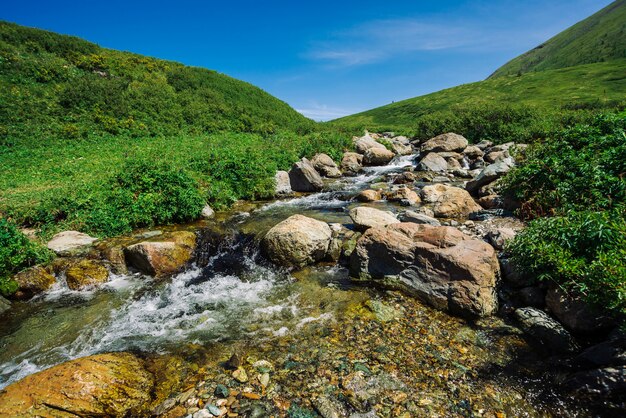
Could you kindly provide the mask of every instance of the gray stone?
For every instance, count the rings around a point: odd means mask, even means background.
[[[578,351],[578,346],[574,339],[571,335],[560,323],[553,319],[544,312],[538,309],[530,307],[520,308],[515,310],[514,315],[519,322],[522,329],[540,343],[552,352],[568,354]]]
[[[463,136],[453,133],[447,133],[435,137],[428,140],[421,145],[421,153],[434,152],[461,152],[467,147],[468,141]]]
[[[395,154],[385,148],[373,147],[365,151],[363,158],[363,163],[366,165],[373,166],[384,165],[390,162],[394,158]]]
[[[358,174],[362,169],[363,155],[357,153],[351,152],[346,152],[343,156],[341,163],[341,170],[345,176],[354,176]]]
[[[47,243],[47,247],[58,255],[63,256],[75,255],[83,252],[94,243],[98,239],[77,231],[64,231],[57,234]]]
[[[433,217],[428,216],[425,214],[416,212],[408,210],[401,213],[398,218],[402,222],[410,222],[418,224],[426,224],[435,226],[439,226],[441,225],[439,221]]]
[[[11,303],[6,299],[0,295],[0,315],[7,311],[11,308]]]
[[[598,309],[592,307],[577,296],[568,294],[560,288],[552,288],[547,291],[545,302],[548,310],[562,323],[573,332],[582,334],[597,333],[607,331],[614,326],[614,321]]]
[[[423,171],[444,172],[448,169],[448,165],[447,161],[436,153],[431,152],[421,159],[418,165],[418,169]]]
[[[292,190],[299,192],[314,192],[321,191],[324,185],[320,175],[307,158],[302,158],[302,160],[294,164],[289,172],[289,177]]]
[[[292,195],[293,193],[290,182],[289,173],[285,171],[277,171],[275,175],[275,195],[279,197]]]
[[[326,177],[333,178],[337,178],[341,176],[341,173],[335,162],[326,154],[320,153],[322,154],[317,154],[310,160],[315,169],[322,175]]]
[[[365,135],[365,136],[355,139],[355,147],[356,151],[360,154],[365,154],[366,151],[372,148],[387,149],[384,145],[378,142],[369,135]]]
[[[489,231],[486,235],[487,240],[495,249],[500,251],[504,250],[506,243],[514,239],[516,234],[514,230],[510,228],[499,228]]]
[[[349,214],[357,230],[364,231],[371,227],[386,226],[395,223],[401,222],[390,212],[364,206],[359,206],[350,210]]]
[[[206,219],[209,219],[214,217],[215,215],[215,213],[213,209],[207,204],[203,209],[201,213],[201,216]]]
[[[626,396],[626,366],[617,366],[580,372],[571,376],[565,381],[563,385],[565,389],[581,395],[595,396],[603,400],[610,398],[616,398]]]
[[[508,173],[515,164],[511,158],[507,158],[485,167],[477,177],[467,183],[466,188],[470,193],[473,193],[483,186],[488,184]]]

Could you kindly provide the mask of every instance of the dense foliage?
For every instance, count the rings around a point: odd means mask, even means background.
[[[31,241],[21,232],[17,228],[14,224],[0,217],[0,294],[7,295],[16,291],[16,283],[11,280],[11,275],[18,272],[23,269],[36,264],[47,261],[51,258],[51,253],[45,248]]]
[[[11,146],[25,142],[47,141],[51,138],[75,139],[100,136],[105,133],[135,137],[163,135],[196,134],[225,131],[270,134],[284,128],[302,133],[313,129],[315,124],[298,113],[285,103],[254,86],[213,71],[133,54],[105,49],[80,39],[0,21],[0,145]]]
[[[505,178],[504,191],[523,202],[521,214],[534,219],[508,248],[515,264],[527,274],[546,280],[551,280],[596,304],[622,314],[626,313],[626,206],[626,114],[597,117],[592,123],[569,129],[542,144],[530,148],[521,164]]]

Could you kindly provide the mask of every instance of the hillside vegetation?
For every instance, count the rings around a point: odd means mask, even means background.
[[[75,139],[98,136],[106,133],[139,137],[186,133],[197,134],[225,131],[238,132],[273,133],[282,129],[303,132],[310,130],[314,124],[285,103],[252,85],[206,69],[186,66],[173,62],[103,48],[81,39],[0,21],[0,143],[9,146],[25,141],[33,142],[55,138]]]
[[[576,24],[535,48],[512,60],[494,72],[490,78],[568,67],[592,63],[609,61],[626,57],[626,0],[617,0],[595,14]]]

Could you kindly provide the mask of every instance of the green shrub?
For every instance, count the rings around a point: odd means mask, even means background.
[[[30,241],[24,234],[20,232],[14,224],[3,218],[0,218],[0,293],[6,296],[14,293],[17,289],[16,283],[11,280],[11,276],[21,270],[36,264],[42,263],[50,260],[53,257],[50,251],[34,242]]]

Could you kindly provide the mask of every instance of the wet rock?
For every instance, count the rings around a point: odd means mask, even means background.
[[[289,173],[285,171],[277,171],[275,175],[275,195],[279,197],[292,195],[293,193],[290,182]]]
[[[538,309],[530,307],[516,309],[514,313],[515,317],[519,322],[522,329],[549,350],[556,353],[570,354],[578,351],[578,346],[571,335],[562,325],[542,311]]]
[[[328,225],[331,229],[332,235],[331,241],[328,248],[326,256],[326,260],[335,262],[339,261],[342,253],[343,247],[344,242],[349,234],[352,234],[352,232],[339,223],[333,223]]]
[[[124,252],[123,246],[115,245],[117,246],[108,247],[102,250],[102,256],[110,265],[113,272],[117,274],[127,274],[128,272]]]
[[[564,382],[563,387],[567,390],[574,392],[579,395],[585,395],[603,399],[618,398],[623,397],[626,393],[626,366],[618,366],[580,372],[571,376]]]
[[[552,288],[547,291],[545,302],[548,310],[563,324],[570,330],[575,333],[600,333],[608,330],[614,326],[614,321],[599,310],[592,307],[577,296],[568,294],[560,288]]]
[[[324,418],[341,418],[346,416],[346,411],[342,404],[338,401],[327,396],[321,396],[313,401],[313,404],[317,412]]]
[[[84,259],[70,266],[66,272],[66,281],[69,288],[73,290],[82,290],[86,288],[92,288],[108,281],[109,275],[109,271],[101,262],[94,260]]]
[[[11,303],[1,295],[0,296],[0,316],[11,308]]]
[[[448,168],[448,162],[442,157],[436,153],[432,152],[425,156],[421,159],[418,165],[418,170],[426,171],[439,172],[445,172]]]
[[[518,295],[520,299],[524,306],[528,306],[538,308],[542,308],[545,304],[545,291],[538,287],[532,286],[528,286],[530,287],[525,287],[519,290]]]
[[[484,151],[479,147],[475,145],[468,145],[462,152],[464,155],[471,159],[475,159],[481,157],[483,157],[484,153]]]
[[[402,222],[410,222],[418,224],[424,224],[436,226],[441,226],[440,222],[436,219],[423,213],[414,212],[414,211],[407,210],[399,214],[398,218]]]
[[[243,367],[239,367],[238,369],[233,372],[232,377],[237,381],[241,383],[244,383],[248,381],[248,376],[244,368]]]
[[[97,239],[86,234],[76,231],[65,231],[55,235],[47,244],[47,247],[58,255],[65,256],[77,255],[85,252]]]
[[[421,192],[423,201],[430,203],[434,203],[433,207],[433,211],[436,217],[452,218],[455,217],[466,217],[471,213],[482,209],[473,199],[468,192],[460,188],[441,184],[424,186]]]
[[[490,194],[492,195],[483,196],[478,199],[478,203],[485,209],[495,209],[504,207],[504,201],[502,197],[496,194]]]
[[[215,215],[215,213],[213,209],[207,203],[202,210],[201,214],[202,218],[206,219],[210,219],[214,217]]]
[[[15,299],[22,300],[33,298],[32,297],[49,289],[56,281],[55,277],[50,274],[47,270],[40,266],[35,266],[20,272],[13,277],[13,280],[17,282],[18,289],[11,297]]]
[[[497,250],[501,251],[504,249],[507,242],[513,240],[515,237],[516,233],[513,229],[509,228],[499,228],[489,231],[486,235],[486,240]]]
[[[409,205],[414,205],[420,202],[420,199],[416,192],[407,187],[401,187],[394,190],[392,190],[386,193],[385,196],[388,201],[395,202],[405,202]]]
[[[515,164],[512,158],[506,158],[498,162],[485,167],[477,177],[467,183],[466,190],[472,193],[476,192],[480,188],[494,181],[508,173]]]
[[[394,178],[393,183],[394,184],[412,184],[417,178],[416,174],[412,172],[403,172]]]
[[[587,367],[601,367],[626,365],[626,337],[617,338],[605,341],[590,347],[585,350],[574,359],[577,363]]]
[[[349,176],[356,176],[362,169],[363,155],[357,153],[351,152],[346,152],[343,156],[340,167],[344,175]]]
[[[191,258],[195,249],[196,241],[196,234],[186,231],[177,231],[158,237],[159,241],[145,241],[126,247],[124,250],[125,257],[129,266],[133,267],[145,274],[157,277],[165,277],[171,275],[180,271]]]
[[[378,142],[369,135],[364,136],[356,139],[355,142],[355,148],[358,154],[364,154],[370,149],[375,148],[383,150],[386,150],[386,147],[382,144]]]
[[[299,192],[314,192],[321,191],[323,187],[323,182],[320,175],[308,159],[302,157],[302,160],[294,164],[289,172],[289,177],[292,190]]]
[[[484,155],[484,160],[488,162],[489,163],[495,163],[495,162],[503,160],[510,157],[509,151],[505,150],[498,150],[492,151],[494,150],[490,151]]]
[[[364,164],[370,166],[377,166],[384,165],[390,162],[394,158],[395,154],[391,151],[387,150],[383,145],[383,148],[373,147],[364,152],[363,161]]]
[[[475,146],[483,151],[484,151],[487,149],[492,147],[494,142],[486,140],[481,140],[480,142],[475,145]]]
[[[202,409],[197,411],[191,416],[194,418],[213,418],[214,416],[209,410],[205,409]]]
[[[48,417],[65,416],[143,416],[148,414],[147,408],[151,401],[151,392],[154,387],[154,378],[145,368],[143,361],[130,353],[110,353],[86,357],[64,363],[26,377],[4,389],[0,394],[0,416],[44,416]]]
[[[294,215],[271,228],[262,240],[262,248],[265,254],[275,263],[284,266],[300,268],[323,259],[326,255],[332,238],[332,231],[327,223],[300,215]]]
[[[240,355],[237,353],[233,353],[229,359],[225,364],[225,367],[228,369],[235,370],[239,368],[242,364],[242,360]]]
[[[449,227],[439,227],[409,223],[391,224],[385,228],[371,228],[360,238],[350,260],[350,273],[355,280],[370,282],[386,287],[397,288],[417,297],[439,309],[463,316],[487,316],[497,309],[497,298],[495,294],[495,286],[499,272],[498,263],[494,249],[482,241],[471,239],[455,228]]]
[[[468,146],[468,141],[463,136],[453,133],[447,133],[435,137],[428,140],[421,145],[421,153],[436,152],[461,152]]]
[[[369,228],[381,226],[386,226],[395,223],[399,223],[398,219],[390,212],[363,206],[359,206],[350,210],[349,214],[357,230],[364,231]]]
[[[311,160],[313,167],[323,176],[330,178],[336,178],[341,177],[341,172],[334,161],[326,154],[320,153],[322,154],[316,154]]]
[[[357,195],[357,200],[361,202],[369,202],[378,201],[382,199],[382,194],[380,190],[376,190],[369,189],[365,190],[364,190]]]
[[[391,147],[393,152],[398,155],[410,155],[413,153],[413,149],[407,137],[400,136],[390,139]]]

